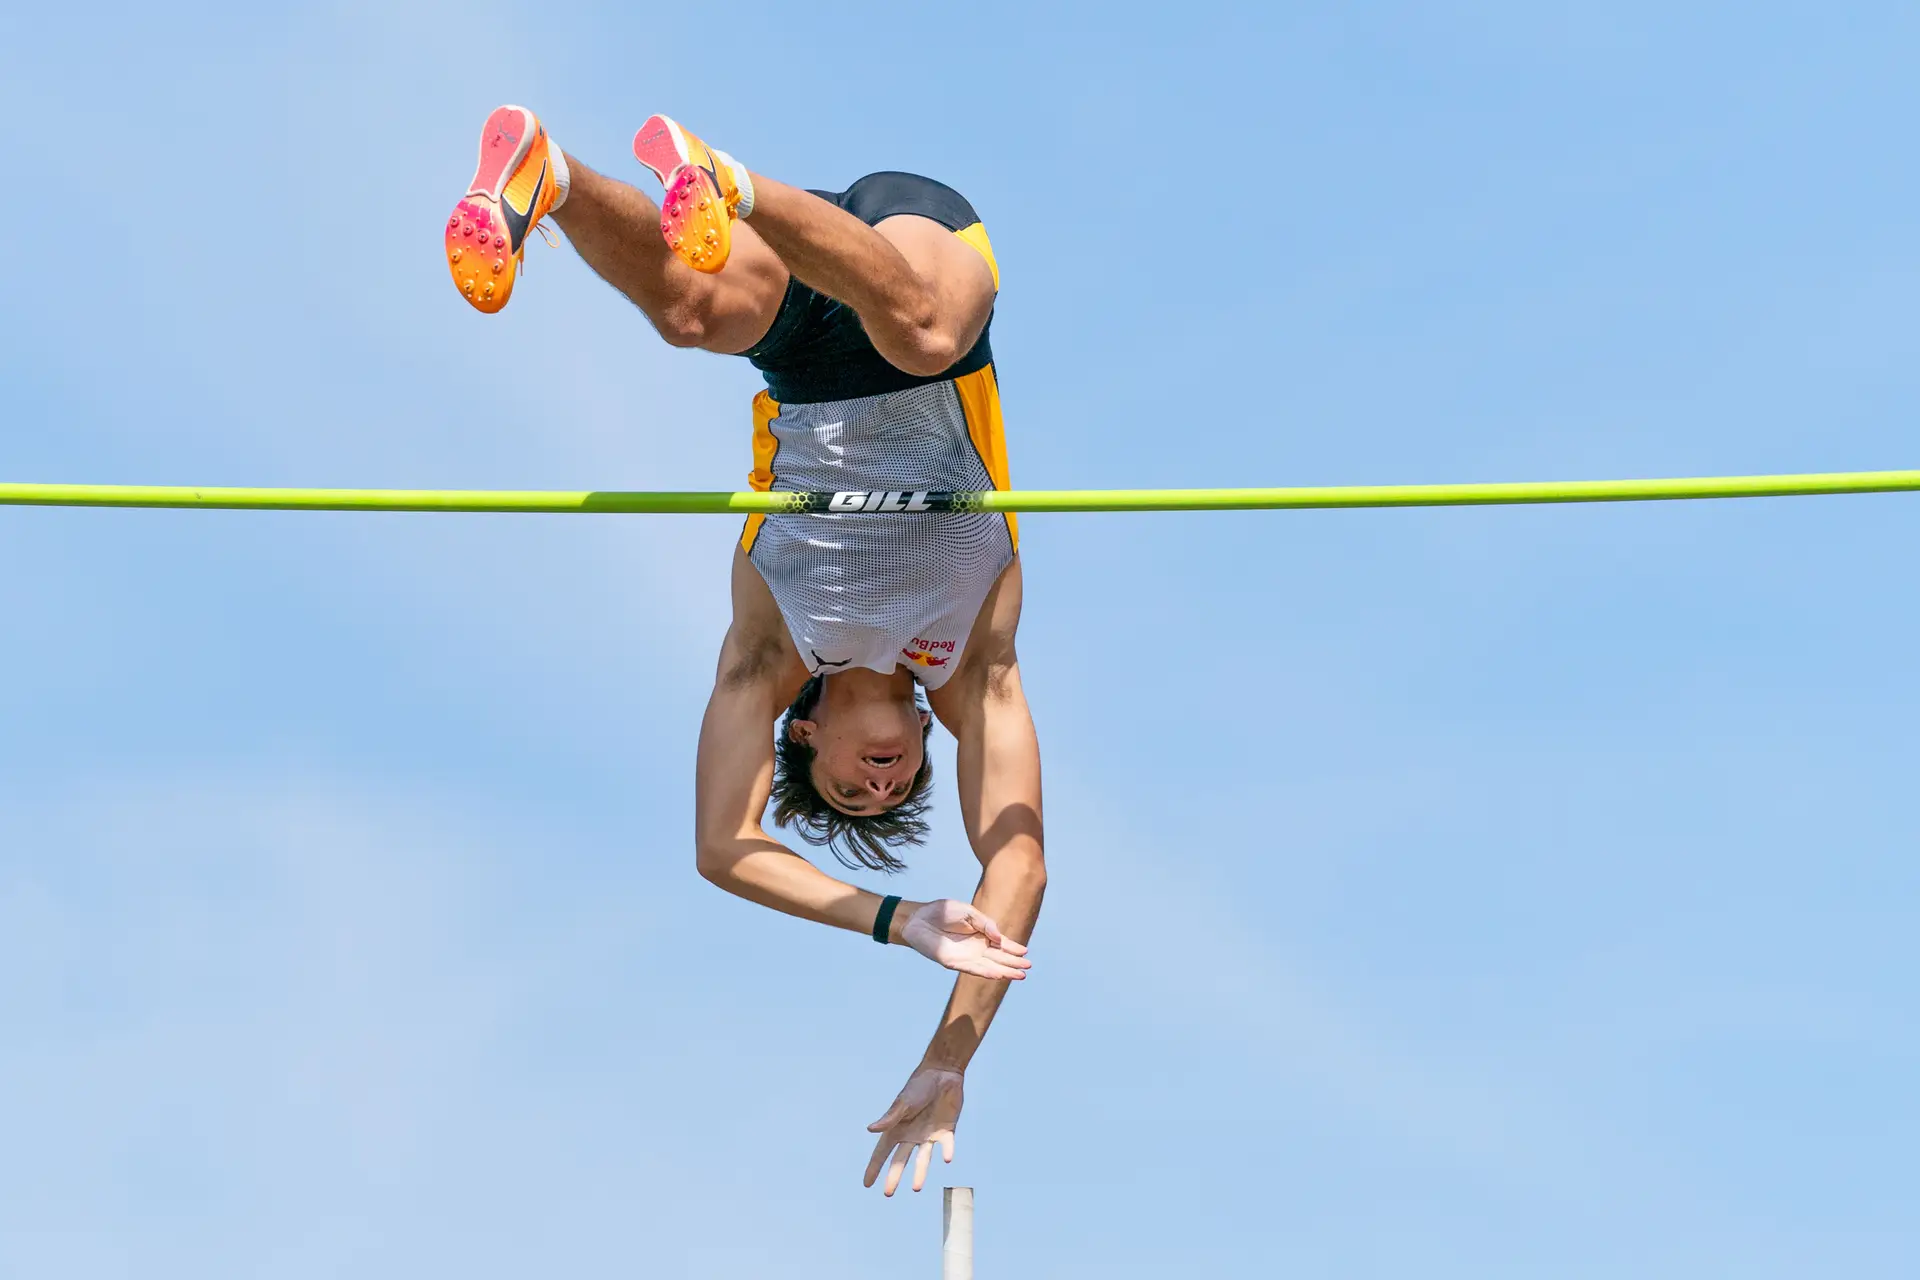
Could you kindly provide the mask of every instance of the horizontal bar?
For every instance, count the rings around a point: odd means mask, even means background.
[[[1543,504],[1745,498],[1920,491],[1920,470],[1812,474],[1624,480],[1234,489],[988,492],[980,496],[982,509],[1029,512],[1074,511],[1304,509]]]
[[[297,510],[607,514],[787,514],[794,513],[897,514],[921,512],[1115,512],[1505,505],[1742,498],[1920,491],[1920,469],[1864,472],[1630,480],[1320,487],[1018,491],[952,493],[933,491],[743,492],[545,491],[235,488],[0,483],[0,505]]]
[[[0,484],[0,505],[344,511],[541,513],[554,514],[610,513],[705,514],[786,510],[793,495],[752,493],[339,489],[30,484]]]

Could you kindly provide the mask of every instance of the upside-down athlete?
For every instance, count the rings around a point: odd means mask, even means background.
[[[1014,648],[1022,597],[1016,521],[1009,514],[755,515],[748,520],[731,568],[732,615],[697,747],[696,836],[699,872],[728,892],[794,915],[910,947],[960,974],[923,1059],[880,1120],[866,1185],[887,1165],[885,1194],[893,1195],[914,1153],[913,1189],[921,1189],[935,1143],[950,1162],[965,1073],[1012,979],[1024,977],[1026,945],[1045,890],[1039,751]],[[476,174],[445,227],[446,253],[456,288],[484,313],[508,303],[529,232],[551,214],[592,269],[634,302],[669,344],[748,357],[768,383],[754,401],[753,487],[787,491],[979,491],[1008,486],[997,381],[987,336],[999,274],[983,224],[960,193],[924,177],[876,172],[839,193],[799,190],[753,172],[662,115],[649,118],[634,137],[633,154],[664,186],[663,202],[596,172],[555,146],[531,110],[505,105],[485,122]],[[925,745],[935,715],[956,739],[960,816],[983,871],[972,901],[900,902],[835,880],[767,835],[764,814],[831,849],[843,864],[888,872],[901,866],[891,847],[922,840],[931,779]]]

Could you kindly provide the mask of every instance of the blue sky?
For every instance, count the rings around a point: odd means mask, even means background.
[[[524,101],[570,150],[621,176],[637,121],[668,110],[763,172],[819,187],[892,166],[947,179],[984,211],[1005,275],[994,337],[1022,487],[1553,479],[1915,466],[1916,179],[1907,157],[1920,17],[1903,5],[1217,5],[734,6],[710,11],[472,3],[50,8],[11,18],[0,73],[20,200],[0,319],[0,478],[23,480],[473,487],[738,488],[748,469],[749,366],[668,349],[568,252],[535,246],[511,309],[479,317],[448,286],[437,238],[491,106]],[[1031,518],[1022,658],[1045,749],[1052,889],[1034,959],[971,1075],[953,1181],[978,1186],[982,1275],[1911,1276],[1920,1266],[1914,1225],[1916,624],[1910,572],[1920,499],[1892,497],[1592,508]],[[724,618],[732,521],[0,510],[0,814],[0,1276],[31,1278],[934,1274],[938,1200],[862,1191],[865,1132],[917,1058],[947,985],[924,961],[746,907],[695,877],[690,840],[692,744]],[[964,895],[974,874],[943,789],[934,839],[898,891]]]

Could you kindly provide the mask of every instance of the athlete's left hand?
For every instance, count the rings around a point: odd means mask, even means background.
[[[901,942],[944,967],[983,978],[1002,981],[1023,980],[1032,963],[1026,958],[1027,948],[1015,939],[1005,937],[996,922],[967,903],[953,899],[940,899],[914,908],[902,922],[898,916],[894,926]]]
[[[890,1198],[898,1188],[909,1158],[918,1152],[911,1187],[916,1193],[923,1189],[935,1142],[940,1145],[945,1163],[953,1160],[954,1131],[963,1102],[963,1071],[923,1064],[917,1068],[885,1114],[867,1127],[869,1131],[880,1134],[865,1174],[863,1186],[872,1187],[890,1151],[893,1155],[882,1193]]]

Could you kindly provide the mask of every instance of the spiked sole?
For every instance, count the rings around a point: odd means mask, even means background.
[[[490,114],[480,140],[478,164],[467,194],[456,206],[445,229],[445,252],[454,283],[471,305],[485,313],[495,313],[505,306],[511,295],[519,261],[502,205],[503,191],[534,145],[540,127],[531,112],[519,106],[502,106]]]
[[[708,147],[665,116],[651,116],[635,134],[632,150],[637,160],[654,173],[665,189],[661,215],[662,237],[681,260],[694,269],[711,275],[723,269],[730,252],[731,211],[717,181],[716,172],[702,166],[718,164]]]
[[[680,258],[695,270],[711,274],[723,270],[730,252],[730,219],[724,202],[707,171],[690,163],[679,171],[668,190],[662,206],[661,230],[669,245]]]

